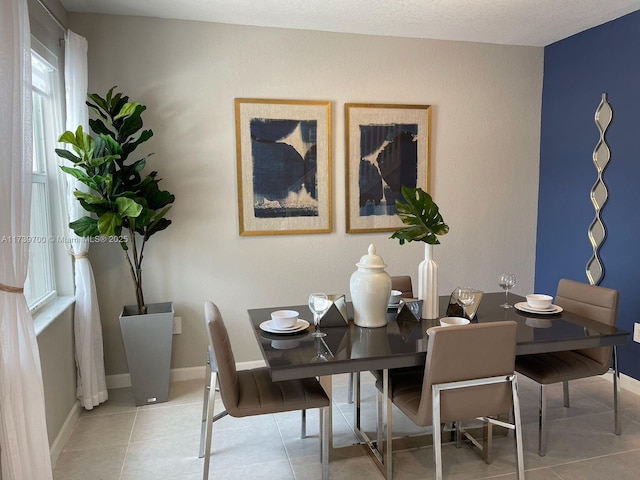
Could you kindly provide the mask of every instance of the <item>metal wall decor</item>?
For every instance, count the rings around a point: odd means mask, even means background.
[[[593,251],[592,255],[586,266],[586,275],[591,285],[599,285],[604,277],[604,268],[599,253],[600,249],[606,238],[607,234],[606,229],[601,217],[601,211],[608,198],[608,190],[603,178],[603,173],[611,157],[610,150],[606,142],[605,133],[612,119],[612,110],[604,92],[595,113],[594,119],[600,134],[599,140],[593,152],[593,160],[597,173],[597,179],[591,190],[590,197],[595,210],[595,217],[588,229],[588,235]]]

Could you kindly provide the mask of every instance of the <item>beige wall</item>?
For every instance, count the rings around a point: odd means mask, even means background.
[[[400,245],[385,234],[345,234],[344,104],[348,102],[432,104],[432,192],[451,230],[434,252],[440,267],[440,294],[447,294],[460,283],[488,291],[497,291],[497,275],[504,269],[518,274],[517,292],[526,293],[533,289],[538,178],[543,49],[287,30],[143,18],[73,14],[69,16],[72,29],[89,39],[89,91],[103,93],[114,84],[147,107],[145,121],[155,134],[146,150],[155,152],[151,165],[164,179],[164,186],[177,196],[171,215],[174,224],[149,242],[145,257],[145,282],[147,302],[174,301],[177,314],[183,318],[183,334],[174,338],[173,368],[203,365],[206,340],[202,317],[203,301],[210,299],[217,303],[226,319],[238,362],[259,359],[259,351],[248,324],[246,308],[306,302],[308,292],[322,290],[334,293],[348,293],[349,277],[370,243],[375,243],[391,274],[411,274],[416,282],[416,270],[424,252],[421,244]],[[233,101],[235,97],[331,100],[333,107],[333,151],[334,233],[319,235],[240,237],[238,233],[235,141]],[[95,272],[104,329],[107,374],[127,373],[117,316],[123,304],[133,303],[134,295],[122,253],[116,245],[94,245],[90,253]]]

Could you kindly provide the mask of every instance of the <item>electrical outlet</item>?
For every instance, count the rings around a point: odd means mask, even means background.
[[[182,321],[181,317],[174,317],[173,326],[173,334],[181,334],[182,326]]]
[[[639,343],[640,343],[640,323],[636,323],[634,324],[634,328],[633,341]]]

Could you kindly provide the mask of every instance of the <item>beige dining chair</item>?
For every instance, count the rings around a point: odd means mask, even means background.
[[[204,308],[206,325],[209,338],[211,374],[206,419],[206,432],[203,428],[201,435],[201,455],[204,459],[203,479],[208,479],[210,462],[213,425],[215,414],[214,410],[216,391],[219,390],[226,412],[233,417],[242,417],[318,408],[320,412],[320,451],[323,480],[328,479],[328,437],[323,428],[323,418],[330,405],[330,399],[316,378],[308,378],[275,382],[271,380],[268,368],[264,367],[245,370],[237,370],[229,337],[222,317],[218,308],[214,303],[207,301]],[[204,449],[202,439],[202,433],[204,433]]]
[[[404,369],[388,370],[388,395],[387,402],[391,402],[419,427],[433,426],[434,477],[438,480],[443,478],[441,446],[441,425],[476,418],[514,430],[517,470],[517,479],[524,479],[523,447],[517,379],[514,369],[515,360],[517,323],[512,321],[501,321],[446,327],[434,327],[428,330],[428,341],[426,363],[421,374],[409,373]],[[385,400],[383,396],[383,382],[380,378],[376,384],[378,391],[379,408]],[[497,419],[511,412],[513,423]],[[392,429],[387,429],[387,446],[392,444]]]
[[[406,275],[407,276],[391,276],[391,282],[392,280],[391,288],[394,290],[398,290],[402,292],[402,297],[407,298],[413,298],[412,280],[410,276]]]
[[[540,385],[538,454],[543,457],[546,453],[548,437],[546,415],[546,397],[545,386],[562,382],[563,388],[564,406],[569,408],[569,394],[568,381],[606,374],[613,363],[614,371],[613,379],[614,433],[618,436],[621,431],[619,415],[619,384],[616,353],[616,346],[517,356],[516,361],[516,371],[532,379]],[[566,279],[560,279],[554,303],[565,310],[604,324],[613,326],[616,324],[619,292],[612,289],[588,284]]]

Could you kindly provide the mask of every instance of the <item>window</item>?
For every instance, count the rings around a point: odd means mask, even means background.
[[[50,179],[56,179],[57,172],[52,172],[56,167],[55,147],[61,124],[59,83],[54,57],[48,60],[32,50],[32,86],[33,108],[33,168],[30,234],[28,238],[30,250],[28,272],[24,291],[30,310],[34,311],[56,296],[56,289],[53,246],[56,240],[52,233],[52,206],[59,203],[52,201]]]

